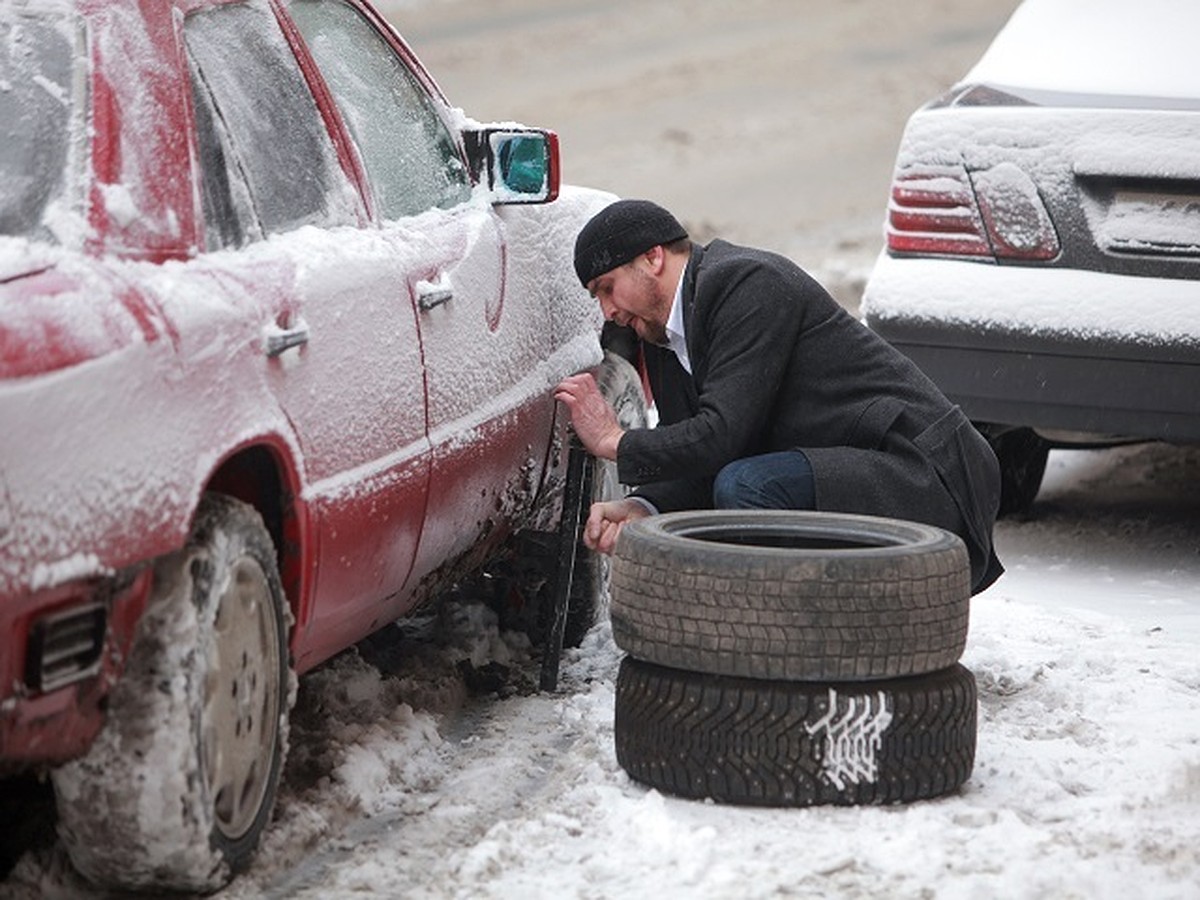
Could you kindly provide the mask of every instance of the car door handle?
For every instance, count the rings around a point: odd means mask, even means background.
[[[417,281],[416,287],[418,306],[423,311],[429,311],[452,300],[454,295],[448,276],[443,275],[436,282],[424,281]]]
[[[277,357],[289,349],[307,344],[309,337],[309,330],[307,324],[299,321],[295,326],[288,328],[276,328],[267,332],[265,345],[266,355],[271,358]]]

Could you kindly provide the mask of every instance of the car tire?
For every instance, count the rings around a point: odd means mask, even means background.
[[[578,646],[583,637],[607,608],[608,593],[611,571],[610,556],[590,550],[580,541],[577,547],[566,633],[573,639],[566,646]],[[648,424],[645,392],[637,369],[623,357],[609,350],[597,374],[597,383],[602,394],[613,408],[623,429],[646,428]],[[590,468],[585,484],[590,502],[582,509],[582,519],[586,521],[589,504],[619,499],[629,492],[619,481],[616,461],[589,457]]]
[[[965,647],[969,617],[970,573],[965,545],[955,534],[933,526],[885,518],[814,512],[739,510],[669,513],[632,522],[622,529],[612,563],[611,616],[614,640],[619,647],[638,659],[681,670],[752,678],[829,682],[893,678],[935,671],[956,663]]]
[[[997,433],[990,432],[985,426],[983,430],[999,462],[1001,477],[1001,497],[998,512],[998,518],[1025,514],[1029,512],[1040,489],[1047,463],[1050,444],[1030,428],[1011,429]]]
[[[746,805],[788,807],[901,803],[931,798],[954,791],[966,781],[973,768],[977,728],[977,694],[974,676],[960,664],[913,678],[838,684],[744,679],[671,669],[627,657],[621,663],[616,686],[614,727],[617,761],[632,778],[648,786],[680,797]]]
[[[518,536],[515,551],[502,569],[493,571],[492,605],[500,617],[501,627],[526,633],[534,643],[540,646],[550,626],[556,571],[559,559],[559,532],[527,532]],[[609,557],[589,550],[581,541],[577,547],[569,604],[563,639],[564,646],[577,647],[606,608],[610,566]],[[594,373],[601,393],[614,409],[623,428],[642,428],[648,426],[645,395],[638,371],[621,355],[608,350],[602,363]],[[622,497],[626,491],[619,482],[615,462],[589,457],[585,472],[584,495],[591,503]]]
[[[289,621],[272,541],[255,509],[222,495],[205,495],[185,548],[156,562],[153,596],[139,624],[127,668],[111,695],[106,725],[86,756],[53,772],[60,836],[75,867],[95,884],[123,889],[210,892],[247,866],[271,815],[286,749],[289,700],[292,694],[286,632]]]

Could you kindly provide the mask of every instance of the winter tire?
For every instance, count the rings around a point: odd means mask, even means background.
[[[965,782],[973,768],[977,726],[977,693],[973,675],[959,664],[935,673],[905,679],[829,684],[743,679],[673,670],[626,657],[621,664],[616,687],[615,734],[617,761],[636,781],[676,796],[745,805],[788,807],[901,803],[930,798],[952,792]]]
[[[94,883],[126,889],[208,892],[219,887],[247,865],[270,818],[285,750],[290,677],[286,638],[287,617],[273,544],[257,512],[242,502],[217,494],[203,498],[186,548],[156,563],[154,592],[139,627],[126,671],[113,691],[106,725],[86,756],[54,772],[60,835],[76,868]]]
[[[931,526],[891,519],[827,513],[739,510],[672,513],[635,521],[622,529],[613,559],[611,613],[614,641],[633,657],[678,669],[762,679],[836,681],[892,678],[935,671],[956,663],[965,647],[969,619],[970,574],[966,548],[956,534]]]

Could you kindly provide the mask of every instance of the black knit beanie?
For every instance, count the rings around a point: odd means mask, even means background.
[[[575,270],[584,288],[594,279],[634,259],[640,254],[658,245],[667,244],[688,236],[686,230],[670,212],[653,202],[642,200],[619,200],[600,211],[581,230],[575,243],[574,260]]]

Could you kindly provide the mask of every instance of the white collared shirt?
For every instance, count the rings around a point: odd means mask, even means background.
[[[668,319],[665,328],[668,346],[675,354],[684,370],[691,374],[690,360],[688,354],[682,305],[682,287],[685,268],[680,273]]]
[[[667,340],[667,346],[674,352],[682,367],[691,375],[690,359],[688,355],[682,305],[682,286],[686,267],[680,273],[671,308],[665,328]],[[650,501],[643,497],[631,495],[627,498],[641,505],[652,515],[658,514],[658,510]]]

